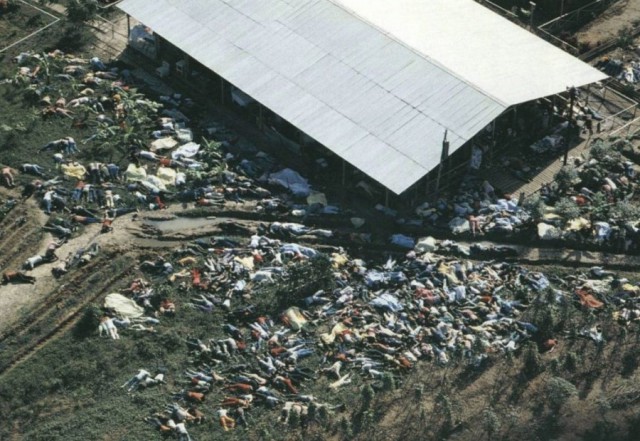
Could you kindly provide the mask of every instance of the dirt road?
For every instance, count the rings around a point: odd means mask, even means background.
[[[640,21],[640,0],[621,0],[612,6],[597,19],[586,26],[576,34],[578,41],[587,43],[593,46],[606,41],[617,36],[622,29],[635,27]]]

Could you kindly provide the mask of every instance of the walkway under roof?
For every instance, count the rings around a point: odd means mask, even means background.
[[[153,30],[175,46],[261,103],[396,194],[401,194],[439,164],[444,133],[448,132],[451,154],[511,106],[602,80],[604,74],[471,0],[124,0],[118,7]]]

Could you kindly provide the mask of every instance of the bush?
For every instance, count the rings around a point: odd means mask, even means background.
[[[634,221],[640,219],[640,207],[625,201],[619,201],[612,207],[610,209],[609,213],[612,218],[625,221]]]
[[[67,16],[68,20],[74,23],[81,23],[93,19],[99,10],[97,0],[70,0],[67,6]]]
[[[558,186],[561,191],[566,191],[574,187],[580,180],[578,173],[575,167],[569,166],[563,166],[558,172],[555,176],[555,180]]]
[[[572,351],[571,351],[566,354],[564,361],[564,369],[568,372],[572,373],[576,373],[581,362],[582,361],[579,355]]]
[[[525,200],[524,207],[531,215],[535,220],[541,219],[544,215],[546,211],[546,205],[544,201],[539,194],[535,194]]]
[[[493,439],[494,435],[500,430],[501,424],[500,420],[498,416],[491,408],[488,408],[483,411],[483,424],[485,432],[487,433],[488,439]]]
[[[533,378],[544,370],[544,366],[536,344],[532,341],[528,341],[524,346],[523,372],[527,378]]]
[[[252,302],[258,313],[273,313],[298,304],[305,298],[320,290],[331,291],[334,287],[334,281],[330,259],[323,254],[312,259],[300,262],[290,263],[286,268],[286,272],[282,279],[259,288],[254,292]]]
[[[597,139],[591,146],[590,151],[590,157],[595,159],[599,161],[603,160],[605,157],[610,155],[612,151],[612,147],[611,144],[601,139]]]
[[[385,372],[382,378],[382,390],[386,392],[388,392],[392,391],[396,389],[396,384],[395,379],[391,373],[387,372]]]
[[[73,330],[73,335],[78,338],[84,338],[89,336],[96,332],[100,322],[100,317],[102,314],[101,309],[96,305],[90,305],[84,309],[83,315],[80,319],[76,324]]]
[[[556,203],[555,207],[557,214],[563,217],[567,221],[580,217],[581,212],[577,204],[571,199],[566,197],[561,199]]]
[[[361,399],[362,397],[362,410],[366,410],[370,409],[374,399],[375,395],[375,393],[373,389],[370,385],[367,385],[362,388]]]
[[[633,45],[633,37],[631,32],[629,28],[625,27],[618,31],[617,40],[617,46],[624,49],[629,48]]]
[[[549,408],[554,412],[558,412],[570,398],[578,394],[576,387],[571,383],[560,377],[552,377],[546,381],[544,388],[544,397]]]

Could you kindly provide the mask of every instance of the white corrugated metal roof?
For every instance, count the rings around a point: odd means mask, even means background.
[[[119,7],[269,108],[395,193],[402,193],[439,163],[442,137],[447,129],[452,153],[511,105],[562,91],[569,85],[578,86],[603,79],[601,73],[469,0],[346,0],[125,0]]]

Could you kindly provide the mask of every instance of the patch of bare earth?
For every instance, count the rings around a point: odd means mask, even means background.
[[[578,41],[594,46],[616,37],[621,30],[635,27],[640,21],[640,0],[621,0],[613,5],[599,17],[581,29],[576,35]]]

